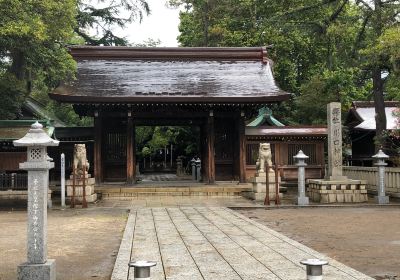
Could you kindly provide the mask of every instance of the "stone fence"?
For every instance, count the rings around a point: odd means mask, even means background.
[[[378,169],[375,167],[369,167],[347,166],[343,166],[343,174],[348,177],[352,179],[363,180],[367,180],[367,188],[369,192],[376,192],[377,188],[378,173]],[[400,168],[388,167],[385,170],[385,183],[386,191],[390,196],[395,197],[400,197]]]

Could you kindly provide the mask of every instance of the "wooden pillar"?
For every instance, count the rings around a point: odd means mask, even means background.
[[[214,119],[214,115],[212,110],[211,110],[208,117],[207,124],[207,177],[207,183],[210,184],[214,184],[215,182],[215,146],[214,148],[215,142],[215,138]]]
[[[127,153],[126,157],[127,163],[126,162],[127,172],[127,184],[130,185],[134,184],[136,180],[136,167],[135,146],[135,127],[133,123],[132,111],[128,111],[127,124]]]
[[[200,126],[200,139],[199,143],[200,147],[199,147],[201,163],[201,170],[202,182],[208,182],[207,168],[206,167],[208,166],[207,161],[207,142],[206,137],[207,125],[202,123]]]
[[[95,111],[94,116],[94,173],[95,183],[98,187],[102,182],[102,128],[102,117],[99,111]]]
[[[246,146],[245,125],[245,119],[244,112],[241,112],[238,124],[238,128],[239,146],[239,182],[241,183],[245,183],[246,181]]]

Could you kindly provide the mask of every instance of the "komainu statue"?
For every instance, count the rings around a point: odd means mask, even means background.
[[[267,163],[270,169],[271,167],[272,169],[272,157],[270,143],[260,143],[259,150],[259,154],[256,165],[257,174],[263,173],[265,172],[264,167],[265,169],[265,163]]]
[[[83,172],[83,168],[85,168],[86,173],[89,169],[90,165],[87,159],[86,149],[85,144],[76,144],[75,143],[74,148],[73,167],[75,171],[76,174],[82,174]]]

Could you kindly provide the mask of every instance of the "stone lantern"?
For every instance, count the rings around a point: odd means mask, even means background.
[[[191,162],[192,170],[192,180],[195,181],[196,181],[196,160],[195,158],[191,158],[193,159],[189,162]]]
[[[371,157],[376,160],[375,164],[374,165],[378,167],[378,182],[377,186],[378,190],[378,194],[375,198],[375,202],[379,204],[388,204],[389,202],[389,196],[385,196],[385,166],[388,164],[384,161],[390,157],[387,155],[380,149],[377,154]]]
[[[28,226],[27,249],[27,262],[18,266],[18,280],[24,280],[39,279],[43,280],[56,279],[56,275],[55,260],[47,260],[47,202],[49,178],[49,169],[53,168],[54,164],[47,155],[47,146],[58,146],[59,142],[49,137],[45,132],[42,125],[36,122],[31,127],[27,134],[22,138],[13,142],[15,146],[22,147],[27,147],[27,161],[20,164],[20,169],[28,171]]]
[[[196,180],[199,182],[201,179],[201,162],[200,158],[198,158],[195,160],[196,170]]]
[[[308,156],[304,154],[302,150],[300,150],[297,155],[292,158],[294,158],[296,162],[296,166],[298,166],[298,194],[297,201],[296,201],[298,205],[308,205],[309,203],[309,198],[305,196],[305,166],[308,166],[305,162],[305,160],[309,158]]]

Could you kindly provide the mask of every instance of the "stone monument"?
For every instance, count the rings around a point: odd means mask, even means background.
[[[73,166],[73,170],[69,180],[66,180],[67,192],[67,197],[71,204],[71,208],[75,202],[82,203],[84,206],[84,200],[83,198],[85,193],[85,202],[95,202],[97,199],[97,195],[94,188],[95,183],[95,179],[90,176],[92,175],[88,173],[90,167],[90,163],[87,159],[86,147],[85,144],[75,144],[74,147]],[[75,187],[74,184],[74,174],[75,176]]]
[[[328,172],[326,178],[330,180],[347,180],[347,177],[343,176],[342,161],[342,136],[341,113],[341,104],[337,102],[333,102],[328,104],[327,109],[328,131]]]
[[[253,186],[253,190],[244,194],[248,198],[258,201],[264,201],[266,194],[267,187],[266,184],[266,176],[268,176],[268,180],[269,200],[272,201],[276,200],[276,186],[275,173],[272,167],[272,157],[270,143],[260,143],[259,154],[256,165],[256,171],[255,176],[250,179]],[[278,190],[280,186],[280,177],[278,177]],[[266,162],[269,170],[265,170],[265,166]],[[280,197],[283,194],[279,194]]]
[[[310,199],[315,202],[328,203],[344,203],[365,202],[368,200],[365,180],[352,180],[343,175],[342,170],[342,136],[341,113],[341,104],[337,102],[332,102],[327,105],[328,140],[328,172],[323,180],[310,179],[307,181],[309,185],[308,191]]]
[[[13,142],[15,146],[23,147],[27,147],[27,161],[20,164],[20,169],[28,170],[28,226],[27,249],[27,262],[18,266],[17,272],[19,280],[51,280],[56,279],[56,265],[55,260],[47,259],[47,199],[49,179],[49,169],[54,168],[54,163],[48,160],[47,151],[47,146],[58,146],[59,142],[50,138],[44,131],[42,125],[36,122],[31,127],[27,134],[22,138]]]

